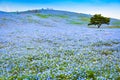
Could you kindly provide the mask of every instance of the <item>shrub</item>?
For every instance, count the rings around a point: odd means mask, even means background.
[[[102,50],[102,52],[101,53],[105,55],[113,54],[112,53],[112,51],[108,50]]]

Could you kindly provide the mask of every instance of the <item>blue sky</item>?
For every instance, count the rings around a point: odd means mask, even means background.
[[[7,12],[14,11],[21,11],[34,9],[49,8],[60,10],[72,11],[75,12],[82,13],[93,14],[97,14],[99,13],[105,16],[110,17],[119,18],[120,20],[120,9],[119,11],[120,5],[120,0],[0,0],[0,10],[3,11],[9,11]]]

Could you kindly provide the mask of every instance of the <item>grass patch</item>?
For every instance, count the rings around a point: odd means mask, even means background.
[[[70,21],[70,24],[80,25],[84,24],[83,23],[79,21],[75,21],[74,20]]]
[[[112,23],[113,25],[120,26],[120,21],[116,21]]]
[[[68,16],[64,15],[57,15],[45,14],[37,14],[35,15],[41,18],[46,18],[53,17],[64,18],[68,18]]]
[[[47,18],[51,16],[52,15],[41,14],[37,14],[35,15],[41,18]]]
[[[120,28],[120,26],[109,26],[109,28]]]
[[[83,17],[80,19],[84,22],[89,22],[90,20],[90,18]]]
[[[98,42],[92,44],[92,46],[98,46],[96,47],[105,46],[112,46],[113,44],[109,42],[98,41]]]
[[[63,18],[68,18],[68,16],[64,15],[56,15],[56,17]]]
[[[112,51],[108,50],[102,50],[101,53],[105,55],[111,55],[112,53]]]
[[[89,79],[96,80],[95,77],[95,72],[91,70],[87,71],[86,72],[88,80]]]

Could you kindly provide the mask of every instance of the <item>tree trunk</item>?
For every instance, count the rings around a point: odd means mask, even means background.
[[[100,28],[101,24],[100,25],[99,23],[98,28]]]

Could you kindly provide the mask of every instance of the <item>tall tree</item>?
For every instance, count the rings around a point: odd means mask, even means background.
[[[102,24],[106,24],[109,25],[110,19],[110,18],[102,16],[101,14],[94,14],[96,15],[92,15],[94,16],[90,18],[90,23],[87,25],[97,25],[98,27],[99,29]]]

